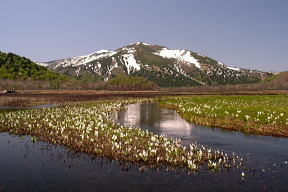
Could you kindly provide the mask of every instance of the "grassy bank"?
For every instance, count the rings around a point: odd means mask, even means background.
[[[241,132],[277,136],[288,136],[288,95],[259,95],[257,96],[202,96],[180,97],[167,98],[160,101],[160,105],[164,107],[176,109],[186,120],[201,125],[215,127],[219,127],[231,130],[236,130]]]
[[[27,90],[17,91],[17,93],[9,94],[4,94],[0,89],[0,105],[5,106],[30,106],[44,104],[58,103],[62,104],[65,103],[89,101],[102,100],[115,100],[131,98],[153,98],[167,96],[178,96],[199,95],[203,96],[212,95],[273,95],[288,94],[288,91],[283,90],[258,91],[250,91],[228,92],[205,92],[201,93],[195,92],[173,91],[164,90],[144,91],[120,91],[98,90]]]
[[[188,147],[183,146],[180,140],[171,139],[163,135],[156,135],[147,131],[144,131],[139,128],[129,128],[123,127],[115,123],[111,119],[111,115],[125,104],[148,101],[149,100],[132,99],[124,101],[104,101],[87,104],[75,105],[43,109],[38,109],[10,112],[0,114],[0,131],[20,135],[31,135],[33,140],[39,139],[56,144],[60,144],[72,149],[98,156],[103,156],[116,159],[147,164],[152,165],[163,164],[171,166],[177,166],[188,168],[192,170],[198,170],[201,166],[212,170],[216,170],[220,168],[238,166],[234,159],[222,152],[209,149],[197,144],[192,144]],[[237,162],[241,161],[236,159]]]

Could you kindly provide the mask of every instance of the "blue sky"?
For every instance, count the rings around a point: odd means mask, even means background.
[[[102,49],[113,50],[138,41],[162,45],[175,49],[188,49],[211,57],[231,66],[268,71],[281,71],[288,70],[288,0],[282,0],[148,0],[107,0],[103,1],[93,0],[0,0],[0,16],[1,20],[0,35],[0,51],[7,52],[13,52],[27,57],[35,61],[46,61],[75,56],[84,55]]]

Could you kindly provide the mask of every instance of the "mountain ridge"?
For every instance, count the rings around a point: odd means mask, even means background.
[[[93,76],[97,79],[105,81],[118,75],[121,74],[144,77],[156,83],[161,86],[169,86],[218,85],[229,84],[252,83],[259,82],[273,75],[273,73],[259,71],[232,67],[215,60],[209,57],[184,49],[178,49],[174,50],[167,47],[140,42],[137,42],[112,51],[108,50],[101,50],[87,55],[45,62],[36,63],[38,64],[63,73],[81,78],[88,75]]]

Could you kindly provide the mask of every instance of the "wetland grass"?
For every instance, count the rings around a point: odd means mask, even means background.
[[[177,110],[180,115],[187,120],[196,124],[213,127],[218,127],[226,129],[240,131],[246,133],[288,137],[288,95],[259,95],[257,96],[197,96],[165,98],[159,101],[160,106]]]
[[[33,141],[37,139],[50,142],[50,143],[63,145],[70,149],[83,152],[94,155],[132,162],[140,163],[146,165],[156,165],[160,164],[175,167],[180,167],[195,171],[201,168],[213,170],[218,170],[222,168],[238,167],[241,163],[241,159],[233,156],[229,156],[221,151],[208,149],[201,145],[194,143],[188,146],[184,146],[180,140],[169,138],[164,135],[157,135],[139,128],[130,128],[124,127],[112,121],[111,117],[114,112],[120,109],[125,105],[132,103],[143,102],[148,102],[152,99],[130,99],[121,101],[100,101],[87,104],[80,104],[42,109],[35,109],[0,113],[0,131],[18,135],[30,135]]]

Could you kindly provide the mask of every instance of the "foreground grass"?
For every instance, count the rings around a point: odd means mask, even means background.
[[[85,104],[44,109],[37,109],[4,113],[0,114],[0,131],[20,135],[31,135],[34,141],[36,138],[56,144],[60,144],[75,150],[99,156],[103,156],[115,159],[124,160],[152,165],[163,164],[188,168],[192,170],[197,170],[201,167],[216,170],[223,167],[228,168],[237,165],[241,160],[228,157],[228,155],[222,152],[209,149],[197,144],[192,144],[188,147],[183,146],[180,140],[176,140],[162,135],[156,135],[147,131],[144,131],[139,128],[127,128],[115,123],[111,120],[111,114],[120,109],[122,106],[130,103],[143,102],[148,100],[134,100],[102,102],[98,102],[93,104]]]
[[[288,137],[288,95],[260,95],[258,96],[204,96],[178,97],[168,98],[160,101],[159,104],[163,107],[171,108],[175,109],[187,120],[194,123],[206,126],[219,127],[227,129],[241,131],[245,133],[250,133],[267,135]]]

